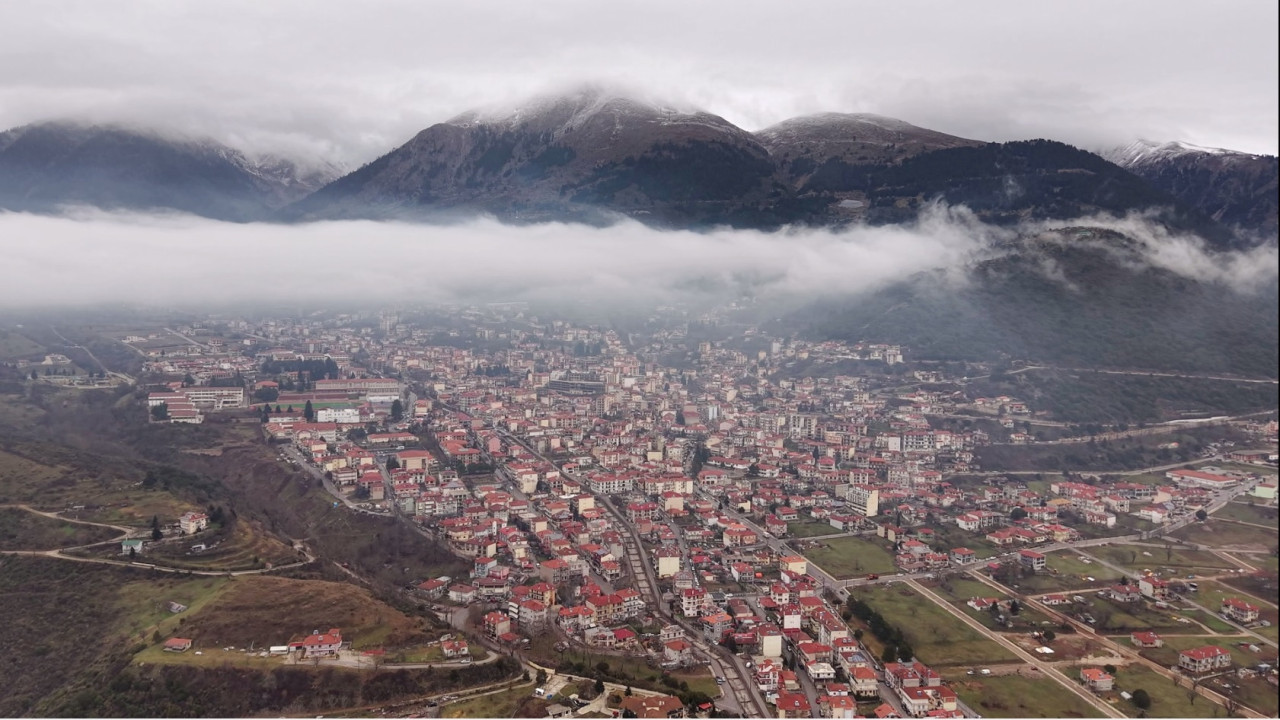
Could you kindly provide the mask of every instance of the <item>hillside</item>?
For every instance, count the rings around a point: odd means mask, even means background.
[[[1256,155],[1215,148],[1205,148],[1181,142],[1159,143],[1141,140],[1108,153],[1106,157],[1165,192],[1226,226],[1274,240],[1280,230],[1280,161],[1277,157]]]
[[[0,209],[46,213],[57,211],[64,206],[85,205],[114,210],[175,210],[223,220],[244,221],[270,218],[273,209],[310,193],[332,177],[336,169],[319,164],[320,169],[306,169],[292,161],[277,156],[254,161],[238,151],[208,139],[177,139],[143,129],[51,122],[20,127],[0,133]]]
[[[1277,377],[1277,287],[1274,281],[1252,292],[1192,279],[1147,264],[1139,242],[1108,231],[1082,228],[1017,239],[967,267],[960,279],[939,271],[921,274],[855,300],[820,303],[792,317],[816,337],[891,342],[907,345],[918,358],[988,360],[1015,359],[1066,366],[1232,373],[1249,376]]]

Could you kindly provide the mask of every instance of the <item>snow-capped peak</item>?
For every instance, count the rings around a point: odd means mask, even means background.
[[[1205,147],[1182,141],[1159,142],[1143,139],[1139,139],[1126,146],[1116,148],[1104,154],[1107,159],[1122,167],[1132,167],[1190,155],[1230,155],[1254,157],[1250,154],[1221,148]]]

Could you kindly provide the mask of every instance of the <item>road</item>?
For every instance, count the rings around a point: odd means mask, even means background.
[[[119,379],[131,384],[135,382],[134,378],[126,374],[112,371],[107,368],[89,349],[81,345],[75,344],[64,336],[51,325],[49,329],[70,347],[81,350],[98,366],[100,371],[106,375]]]
[[[1104,702],[1053,666],[1036,657],[1005,638],[1002,634],[990,630],[930,590],[914,580],[906,580],[906,584],[922,595],[972,628],[980,634],[1007,649],[1028,664],[1038,669],[1047,676],[1055,680],[1108,717],[1126,717],[1108,703]]]
[[[1081,635],[1087,637],[1116,656],[1140,664],[1180,685],[1184,678],[1181,674],[1145,658],[1132,648],[1118,643],[1098,632],[1091,626],[1042,603],[1036,597],[1024,595],[975,570],[970,573],[971,576],[1005,595],[1016,598],[1028,608],[1041,612],[1047,617],[1069,625]],[[1196,689],[1199,694],[1220,705],[1225,704],[1227,698],[1209,688],[1199,684]],[[1247,708],[1241,706],[1240,711],[1250,717],[1265,717]]]
[[[686,640],[710,660],[712,672],[727,679],[725,685],[731,690],[733,702],[723,702],[730,696],[723,696],[720,702],[727,709],[748,716],[763,717],[769,715],[769,709],[742,660],[718,645],[712,645],[701,639],[699,630],[690,626],[683,618],[672,615],[662,600],[661,590],[652,565],[645,556],[642,543],[633,525],[625,519],[607,496],[597,496],[598,502],[611,516],[618,527],[627,534],[626,556],[637,591],[649,598],[651,610],[669,622],[680,624],[687,632]],[[522,439],[499,428],[494,428],[500,437],[523,447],[539,459],[558,468],[558,464],[546,457]]]

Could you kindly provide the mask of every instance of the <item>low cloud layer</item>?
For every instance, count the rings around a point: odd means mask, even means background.
[[[707,233],[657,230],[629,221],[605,228],[566,224],[509,226],[487,218],[450,226],[350,221],[289,225],[223,223],[184,215],[141,215],[82,209],[60,218],[19,213],[0,214],[0,236],[5,237],[6,279],[0,286],[0,306],[9,308],[119,303],[191,307],[298,301],[324,308],[379,303],[533,301],[648,305],[682,300],[719,301],[749,296],[777,302],[862,293],[925,270],[963,267],[993,240],[1008,239],[1016,231],[984,225],[965,209],[931,205],[914,223],[895,226],[775,232],[724,230]],[[1211,255],[1193,238],[1168,236],[1140,217],[1096,220],[1147,242],[1150,263],[1195,278],[1242,286],[1276,278],[1275,247],[1234,255]]]

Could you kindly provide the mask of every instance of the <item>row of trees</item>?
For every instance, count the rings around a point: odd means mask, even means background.
[[[882,662],[909,661],[914,657],[914,652],[901,629],[889,623],[873,608],[863,601],[851,595],[847,602],[847,609],[850,614],[865,623],[873,634],[885,645],[881,658]]]

